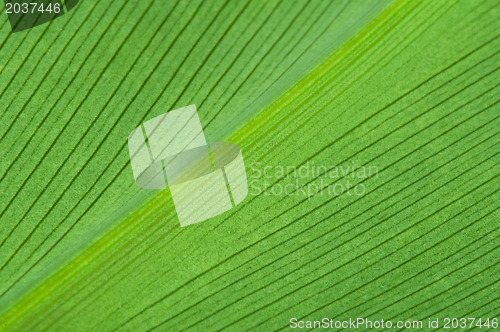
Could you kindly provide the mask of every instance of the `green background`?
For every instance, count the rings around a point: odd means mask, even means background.
[[[499,225],[500,1],[269,0],[231,1],[81,1],[75,9],[47,24],[13,35],[5,13],[0,21],[0,329],[11,331],[58,331],[167,330],[286,330],[292,317],[305,320],[367,317],[373,320],[423,320],[448,317],[496,318],[500,314],[499,283]],[[377,166],[379,176],[354,180],[367,186],[365,196],[249,195],[239,206],[217,217],[189,227],[180,228],[169,191],[148,191],[135,186],[126,143],[129,133],[147,119],[195,103],[208,141],[229,141],[240,145],[250,178],[252,165],[299,166],[309,163],[330,166]],[[319,185],[324,177],[311,177],[306,180]]]

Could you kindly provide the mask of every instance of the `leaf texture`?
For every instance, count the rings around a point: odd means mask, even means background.
[[[0,326],[8,331],[220,330],[282,330],[290,326],[290,319],[309,320],[367,317],[379,320],[423,320],[436,317],[494,317],[499,315],[499,179],[500,3],[496,1],[259,1],[84,1],[61,18],[25,32],[13,34],[5,17],[0,38],[0,149],[3,157],[0,166]],[[269,173],[285,167],[288,173],[270,176],[263,192],[252,193],[237,207],[213,219],[180,229],[169,191],[145,191],[134,184],[126,143],[128,134],[147,119],[188,104],[196,104],[208,141],[229,141],[241,146],[250,182],[266,167]],[[299,181],[307,188],[314,188],[314,194],[274,195],[272,190],[294,182],[290,167],[325,167]],[[328,189],[346,181],[365,187],[364,195],[330,195]],[[348,172],[339,177],[330,176],[339,166],[343,169],[376,166],[377,173],[363,178]]]

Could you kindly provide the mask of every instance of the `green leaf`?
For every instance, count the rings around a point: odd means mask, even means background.
[[[289,327],[293,318],[302,321],[368,318],[373,321],[422,321],[425,328],[434,319],[470,317],[489,319],[498,317],[499,171],[500,2],[496,1],[372,1],[366,0],[304,1],[81,1],[72,11],[44,25],[13,34],[5,16],[0,31],[0,155],[0,328],[7,331],[218,330],[277,330]],[[228,141],[241,146],[251,191],[242,203],[225,214],[181,229],[169,191],[148,191],[135,185],[126,144],[129,133],[149,118],[195,103],[208,141]]]

